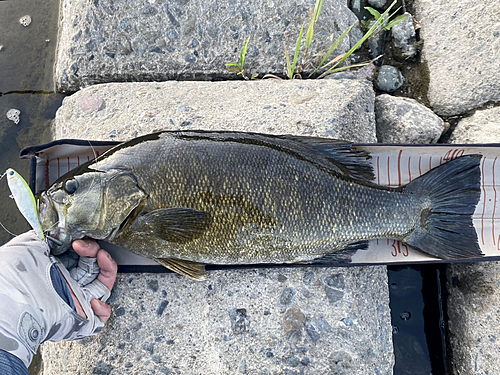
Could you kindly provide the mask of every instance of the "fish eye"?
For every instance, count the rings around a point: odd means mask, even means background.
[[[78,188],[78,183],[75,179],[71,179],[66,181],[64,187],[65,191],[69,194],[73,194]]]
[[[9,176],[14,176],[14,171],[9,171]]]

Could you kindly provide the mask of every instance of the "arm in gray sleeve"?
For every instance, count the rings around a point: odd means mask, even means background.
[[[80,284],[71,277],[69,272],[58,259],[50,255],[49,246],[31,231],[15,238],[0,248],[0,327],[0,349],[18,357],[27,367],[40,344],[45,341],[73,340],[86,337],[100,332],[105,324],[94,313],[90,305],[91,299],[98,298],[105,302],[111,292],[96,278],[97,274],[85,277],[85,282]],[[66,281],[80,303],[88,319],[86,319],[77,314],[72,303],[72,299],[65,281]]]

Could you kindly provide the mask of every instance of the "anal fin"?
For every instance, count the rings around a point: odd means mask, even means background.
[[[200,263],[184,260],[172,258],[156,258],[155,260],[160,264],[172,271],[179,274],[186,276],[191,279],[198,281],[201,281],[205,279],[206,272],[205,269],[205,265]]]
[[[363,240],[349,244],[344,248],[338,251],[327,254],[324,256],[304,263],[304,264],[325,265],[336,263],[350,263],[353,255],[359,250],[366,250],[368,247],[368,240]]]

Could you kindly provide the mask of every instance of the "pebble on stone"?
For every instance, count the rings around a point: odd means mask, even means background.
[[[293,301],[296,294],[296,289],[291,287],[288,287],[284,289],[279,299],[279,303],[286,306],[291,305]]]
[[[313,342],[319,341],[320,335],[316,330],[314,326],[310,323],[307,323],[305,326],[306,331],[309,336]]]
[[[149,280],[148,279],[147,284],[148,289],[152,290],[153,292],[157,292],[159,288],[159,284],[157,280]]]
[[[25,27],[28,27],[31,23],[32,21],[31,16],[27,15],[24,16],[19,19],[19,23]]]
[[[100,111],[104,109],[105,107],[105,101],[100,97],[96,95],[90,94],[86,94],[78,99],[78,105],[81,110],[85,113],[90,113],[96,111]]]
[[[343,318],[341,321],[347,326],[352,326],[353,324],[353,320],[351,318],[347,317],[348,318]]]
[[[397,54],[404,59],[406,59],[414,57],[416,53],[415,42],[416,44],[416,35],[412,17],[407,11],[404,15],[408,15],[408,18],[399,24],[394,26],[391,30],[394,44],[397,49]]]
[[[166,307],[168,306],[169,302],[170,301],[165,300],[163,301],[162,301],[156,311],[157,315],[161,317]]]
[[[109,375],[112,371],[114,368],[113,366],[102,361],[99,361],[96,365],[93,370],[93,374],[96,375]]]
[[[400,88],[403,84],[404,79],[399,69],[393,66],[388,65],[384,65],[380,67],[377,79],[376,80],[376,86],[380,91],[389,92],[393,92]]]
[[[342,299],[344,295],[345,284],[344,280],[344,276],[341,274],[334,274],[329,277],[325,278],[324,283],[324,287],[326,295],[330,303],[334,303]]]
[[[247,310],[243,308],[239,309],[234,309],[230,310],[229,315],[231,323],[231,328],[235,334],[239,334],[243,333],[248,330],[248,328],[250,325],[250,320],[247,314]]]
[[[348,353],[343,351],[339,351],[332,354],[329,359],[330,368],[334,373],[339,374],[346,374],[353,373],[350,371],[355,369],[354,368],[352,357]]]
[[[306,317],[300,309],[296,307],[291,307],[286,310],[283,318],[282,325],[284,333],[287,339],[293,342],[298,341],[302,336],[302,329],[305,325]]]
[[[9,120],[13,121],[16,125],[19,124],[20,120],[20,110],[16,109],[9,109],[6,115]]]

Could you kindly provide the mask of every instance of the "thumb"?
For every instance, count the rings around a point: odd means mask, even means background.
[[[111,314],[111,310],[110,306],[103,302],[98,299],[92,299],[90,304],[94,313],[102,322],[106,323],[108,319],[109,319]]]

